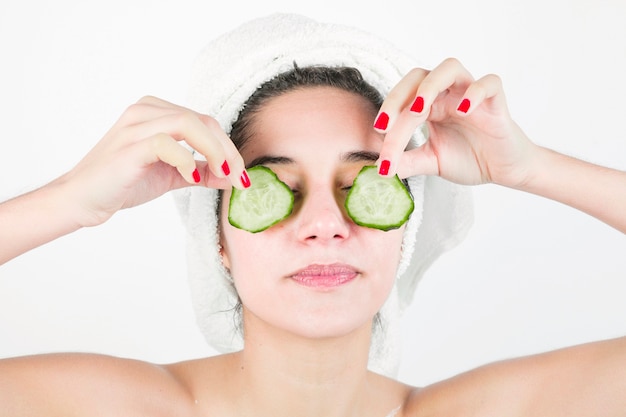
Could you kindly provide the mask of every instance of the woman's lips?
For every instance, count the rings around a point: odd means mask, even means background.
[[[315,288],[330,288],[339,286],[347,283],[351,281],[358,275],[358,271],[354,268],[348,265],[339,264],[323,265],[313,264],[301,269],[289,277],[302,285]]]

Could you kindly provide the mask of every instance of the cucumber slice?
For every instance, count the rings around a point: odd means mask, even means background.
[[[397,175],[390,177],[383,177],[378,174],[375,166],[364,166],[355,179],[345,201],[345,205],[348,215],[356,224],[385,231],[399,228],[407,221],[414,209],[413,199],[408,189]]]
[[[229,212],[228,217],[229,223],[235,227],[254,233],[260,232],[284,219],[293,211],[294,195],[288,186],[280,180],[272,170],[264,166],[259,165],[249,168],[247,171],[251,181],[251,186],[243,190],[233,188],[229,203]]]

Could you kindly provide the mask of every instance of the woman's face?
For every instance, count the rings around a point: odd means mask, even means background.
[[[373,110],[366,100],[355,94],[328,87],[317,87],[292,91],[270,100],[256,116],[252,130],[255,134],[241,151],[247,166],[260,163],[269,167],[295,192],[294,210],[290,217],[262,232],[254,234],[232,227],[227,220],[227,204],[221,209],[222,239],[224,263],[230,270],[244,308],[244,319],[247,331],[251,322],[279,328],[302,336],[314,338],[340,336],[367,325],[383,304],[392,288],[400,255],[403,228],[386,232],[358,226],[347,216],[343,204],[348,189],[362,166],[375,163],[383,137],[372,129]],[[226,192],[222,201],[228,202],[230,194]]]

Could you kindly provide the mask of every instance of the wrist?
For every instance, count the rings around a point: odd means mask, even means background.
[[[547,148],[529,142],[529,145],[525,151],[524,161],[521,166],[517,181],[511,184],[502,184],[514,189],[535,194],[541,194],[541,189],[545,186],[546,176],[550,174],[550,167],[553,163],[552,159],[556,156],[555,152]]]
[[[65,224],[69,231],[73,231],[85,227],[92,227],[103,223],[107,219],[102,216],[97,215],[95,211],[91,209],[86,202],[88,199],[88,194],[89,187],[78,182],[70,171],[45,186],[42,190],[47,193],[47,201],[48,207],[51,213],[55,213],[57,219],[63,224]]]

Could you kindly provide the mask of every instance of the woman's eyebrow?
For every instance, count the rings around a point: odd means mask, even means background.
[[[273,164],[292,164],[296,162],[289,157],[281,156],[264,155],[256,158],[246,165],[246,169],[247,168],[258,165]]]
[[[377,161],[379,157],[379,153],[375,152],[367,151],[353,151],[351,152],[347,152],[341,155],[340,159],[344,162],[360,162],[364,161],[369,162],[373,162]]]

